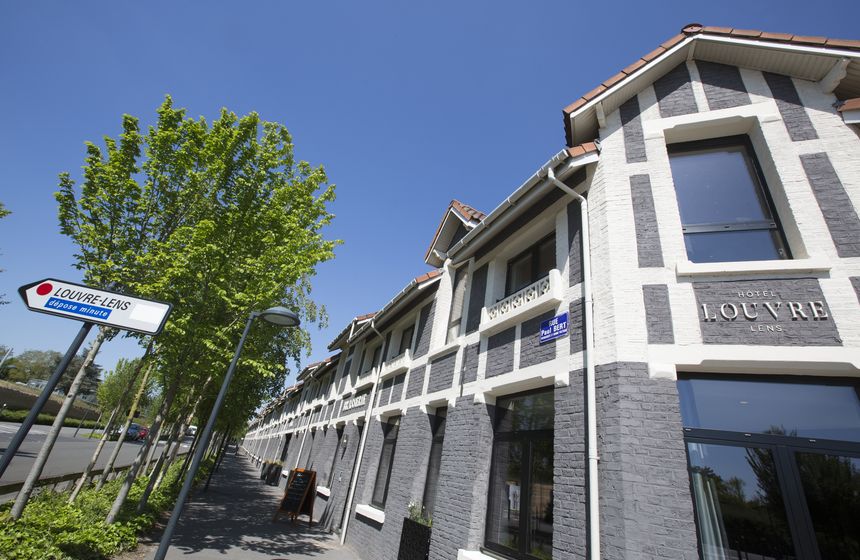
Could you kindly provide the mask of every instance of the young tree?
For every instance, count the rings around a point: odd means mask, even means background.
[[[5,206],[1,201],[0,204],[0,220],[11,213]],[[8,304],[8,302],[5,298],[5,294],[0,294],[0,305]],[[0,269],[0,272],[2,272],[2,269]]]

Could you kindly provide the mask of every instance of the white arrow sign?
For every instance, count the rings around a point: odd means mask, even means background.
[[[161,331],[172,308],[172,304],[132,297],[121,294],[91,288],[77,284],[54,279],[46,279],[18,288],[19,293],[30,310],[94,323],[131,331],[154,335]]]

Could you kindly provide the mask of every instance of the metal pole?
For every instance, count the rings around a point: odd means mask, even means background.
[[[75,356],[94,324],[89,322],[84,322],[75,338],[64,356],[55,369],[51,377],[47,382],[41,394],[31,408],[30,411],[0,459],[0,478],[2,476],[14,456],[23,442],[41,410],[49,398],[70,363]]]
[[[258,312],[251,312],[235,352],[234,357],[229,367],[214,405],[195,452],[193,460],[183,484],[153,560],[164,560],[169,547],[171,538],[183,509],[184,503],[190,491],[195,476],[198,469],[219,412],[223,403],[243,346],[253,320],[258,316]]]

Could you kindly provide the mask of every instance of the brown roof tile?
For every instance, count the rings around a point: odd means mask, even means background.
[[[704,26],[698,23],[692,23],[684,26],[681,34],[676,35],[664,42],[660,46],[625,68],[619,73],[612,76],[596,88],[587,93],[563,109],[565,132],[568,145],[572,142],[572,128],[569,116],[593,99],[628,76],[639,70],[687,37],[698,34],[727,35],[766,42],[774,42],[824,46],[828,47],[860,50],[860,40],[834,39],[815,36],[804,36],[754,30],[715,26]]]
[[[836,109],[840,112],[858,110],[860,110],[860,98],[853,98],[845,101]]]
[[[455,199],[452,200],[450,205],[462,215],[468,219],[480,221],[486,217],[486,214],[478,210]]]
[[[599,151],[595,142],[587,142],[579,145],[567,148],[568,155],[571,157],[578,157],[590,153]]]

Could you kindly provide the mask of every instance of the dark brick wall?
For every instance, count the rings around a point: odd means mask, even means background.
[[[617,560],[634,558],[688,560],[699,559],[677,390],[674,381],[648,379],[647,363],[617,363],[598,367],[596,373],[600,500],[602,559]]]
[[[834,346],[842,343],[817,279],[808,278],[748,281],[698,282],[693,285],[697,301],[699,318],[704,344],[754,344],[792,346]],[[814,319],[807,304],[814,301],[822,301],[827,318]],[[734,304],[739,313],[735,320],[727,320],[719,314],[722,304]],[[793,319],[787,302],[798,302],[804,305],[803,311],[808,319],[801,318]],[[707,305],[709,316],[716,313],[717,321],[704,321],[702,304]],[[755,320],[746,319],[740,303],[747,303],[749,316],[758,315]],[[768,301],[779,315],[776,320],[763,303]],[[783,330],[771,332],[765,329],[769,326],[778,326]],[[755,296],[755,291],[767,290],[767,295]],[[754,293],[748,297],[739,297],[739,292]],[[732,311],[727,309],[727,315],[733,315]],[[751,307],[756,302],[756,309]],[[778,310],[776,302],[780,302]]]
[[[468,311],[466,321],[466,332],[469,333],[476,331],[479,327],[481,318],[481,311],[484,306],[485,301],[488,266],[485,264],[474,271],[471,284]]]
[[[515,327],[511,327],[488,338],[487,352],[486,375],[488,378],[509,372],[513,370],[514,347],[515,335]]]
[[[587,559],[587,501],[585,419],[585,394],[583,370],[570,372],[570,386],[555,388],[554,447],[553,468],[554,472],[553,493],[553,559]]]
[[[569,286],[574,286],[582,281],[582,246],[581,237],[582,233],[581,214],[580,206],[578,202],[571,202],[567,207],[568,246],[569,272]]]
[[[325,508],[317,511],[320,526],[331,532],[338,530],[342,522],[344,508],[360,438],[359,428],[354,423],[349,423],[344,426],[343,436],[346,440],[346,445],[341,444],[336,451],[333,474],[329,487],[331,491],[331,495],[326,503]]]
[[[523,368],[554,359],[556,356],[556,342],[553,340],[540,345],[540,326],[541,322],[551,319],[554,315],[554,311],[549,311],[522,323],[521,330],[520,362],[518,367]]]
[[[298,463],[298,468],[307,468],[308,462],[310,457],[313,450],[314,438],[314,432],[307,432],[306,436],[304,436],[304,444],[301,450]]]
[[[400,374],[394,377],[392,386],[391,397],[390,403],[394,403],[398,402],[402,400],[403,394],[403,389],[405,378],[405,374]]]
[[[660,113],[663,118],[695,113],[698,111],[692,87],[689,71],[684,61],[662,77],[654,82],[653,86],[658,100]]]
[[[462,383],[469,383],[477,380],[480,343],[476,343],[465,347],[462,368]]]
[[[379,389],[376,406],[384,406],[388,404],[390,399],[391,387],[393,382],[391,378],[390,378],[383,381],[381,388]]]
[[[627,163],[644,162],[647,158],[640,112],[640,108],[638,102],[638,97],[635,95],[619,107],[620,115],[623,131],[626,159]]]
[[[818,138],[817,133],[801,101],[797,91],[791,78],[783,75],[763,72],[764,77],[774,98],[790,137],[792,141],[804,141]]]
[[[698,69],[710,110],[715,110],[747,105],[751,102],[738,68],[734,66],[710,62],[696,61],[696,65]]]
[[[435,298],[432,303],[424,307],[420,312],[417,330],[417,338],[415,344],[415,351],[413,355],[416,358],[425,355],[429,350],[430,341],[436,302]]]
[[[428,385],[428,394],[438,391],[450,388],[452,386],[457,352],[456,351],[436,359],[431,362],[430,371],[430,377]]]
[[[853,287],[859,303],[860,301],[860,277],[850,277],[850,281]]]
[[[648,344],[674,344],[673,326],[669,296],[667,285],[643,285],[643,297],[645,309]]]
[[[493,435],[491,419],[493,407],[472,401],[472,396],[458,398],[455,406],[448,409],[445,438],[441,459],[439,484],[431,537],[430,560],[450,560],[456,558],[458,549],[477,549],[482,543],[486,510],[487,490]]]
[[[826,152],[800,155],[803,167],[829,230],[837,251],[838,256],[843,258],[860,256],[860,221],[856,210],[843,185],[835,171]]]
[[[569,327],[570,351],[572,354],[583,351],[585,346],[584,312],[584,298],[571,301],[569,308]]]
[[[321,486],[326,486],[329,478],[330,472],[335,454],[338,449],[337,429],[332,426],[327,429],[324,436],[324,439],[319,447],[319,451],[313,465],[314,470],[317,472],[317,484]]]
[[[407,399],[418,396],[422,393],[425,373],[426,371],[426,365],[410,370],[409,379],[407,387],[406,397]]]
[[[649,175],[644,174],[630,176],[631,195],[634,219],[639,267],[663,267],[664,264],[654,203]]]

